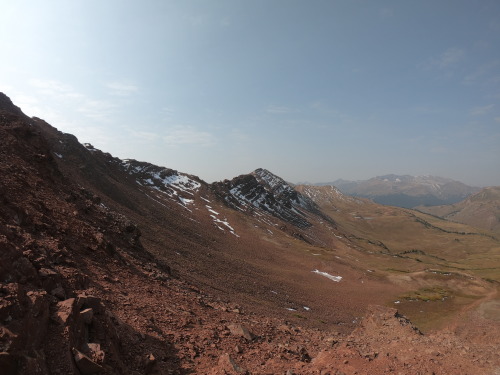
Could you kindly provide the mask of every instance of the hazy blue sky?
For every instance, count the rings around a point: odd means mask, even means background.
[[[338,178],[361,179],[389,173],[418,175],[429,174],[450,177],[474,185],[500,185],[500,1],[410,0],[379,1],[259,0],[166,1],[82,0],[13,1],[0,0],[0,89],[29,115],[43,118],[57,128],[118,157],[144,160],[200,176],[209,182],[234,177],[262,166],[290,181],[331,181]]]

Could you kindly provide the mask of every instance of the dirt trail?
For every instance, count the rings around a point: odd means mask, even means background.
[[[472,303],[465,306],[460,310],[444,328],[443,330],[447,330],[451,332],[456,332],[458,327],[467,319],[470,313],[475,310],[479,310],[482,305],[498,298],[498,287],[494,286],[493,289],[488,294]]]

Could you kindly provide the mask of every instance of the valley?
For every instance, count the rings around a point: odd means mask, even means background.
[[[381,205],[367,199],[345,195],[333,186],[293,185],[263,168],[231,179],[209,184],[195,176],[133,159],[121,160],[61,132],[40,118],[29,118],[0,93],[1,164],[0,299],[0,365],[6,374],[120,373],[135,374],[316,374],[450,373],[493,374],[500,369],[498,356],[499,332],[500,239],[492,228],[439,218],[443,213]]]

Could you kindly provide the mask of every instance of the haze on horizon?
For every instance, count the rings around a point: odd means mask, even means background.
[[[0,1],[0,89],[28,115],[43,118],[53,126],[118,157],[144,160],[198,176],[209,182],[233,177],[263,167],[291,182],[310,181],[358,180],[388,174],[432,175],[452,178],[474,186],[500,185],[500,4],[497,0],[377,1],[297,1],[293,0],[259,1],[136,1],[56,0],[48,2],[22,0],[13,2]]]

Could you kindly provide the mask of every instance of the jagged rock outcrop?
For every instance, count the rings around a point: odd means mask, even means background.
[[[265,169],[260,168],[249,174],[245,175],[241,175],[231,180],[227,180],[212,184],[212,188],[218,196],[224,200],[229,206],[235,209],[246,212],[262,212],[267,213],[299,228],[304,229],[312,225],[308,218],[309,215],[317,215],[330,222],[332,220],[321,213],[321,212],[312,200],[298,192],[289,183]]]

